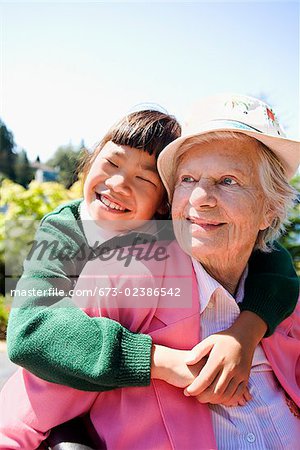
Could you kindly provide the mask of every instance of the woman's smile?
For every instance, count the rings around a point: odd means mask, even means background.
[[[202,231],[209,232],[218,230],[225,225],[227,225],[223,222],[205,219],[202,219],[195,217],[190,216],[186,219],[190,222],[191,226],[192,234],[195,234],[192,232]]]

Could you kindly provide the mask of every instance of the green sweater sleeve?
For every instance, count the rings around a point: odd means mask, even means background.
[[[299,292],[299,283],[290,254],[280,245],[276,243],[275,248],[271,253],[264,253],[256,250],[251,257],[249,263],[249,273],[245,285],[245,293],[243,301],[239,306],[242,311],[246,310],[254,312],[264,320],[268,327],[266,337],[272,334],[277,325],[292,313],[297,303]]]
[[[36,375],[48,381],[66,385],[77,389],[93,391],[103,391],[125,386],[143,386],[150,384],[151,351],[152,341],[149,336],[130,332],[118,323],[107,318],[91,317],[72,304],[71,298],[63,294],[69,292],[86,261],[85,258],[73,257],[69,260],[57,255],[68,248],[86,255],[88,246],[78,225],[78,218],[74,217],[74,210],[68,206],[45,217],[37,233],[35,240],[38,244],[52,242],[44,251],[39,247],[24,264],[24,272],[16,287],[16,293],[9,320],[7,337],[9,358],[15,363],[24,367]],[[60,291],[58,295],[48,295],[52,287]],[[28,293],[35,287],[34,293],[24,297],[22,293]]]

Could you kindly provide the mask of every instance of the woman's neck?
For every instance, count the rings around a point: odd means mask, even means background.
[[[199,260],[207,272],[216,280],[232,295],[234,295],[236,291],[241,277],[246,267],[250,254],[242,258],[241,257],[229,258],[224,257],[220,262],[215,259],[211,262],[209,259],[205,260]]]

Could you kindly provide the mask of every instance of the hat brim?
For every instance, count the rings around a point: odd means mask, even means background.
[[[285,173],[288,180],[290,180],[295,174],[300,163],[300,142],[288,139],[284,137],[263,134],[259,132],[230,127],[224,128],[214,128],[197,133],[195,133],[178,138],[165,147],[165,148],[158,157],[157,165],[160,176],[170,199],[173,191],[172,186],[174,182],[173,178],[174,178],[176,167],[174,167],[177,157],[184,153],[187,150],[180,152],[180,149],[185,142],[191,138],[204,135],[215,132],[226,132],[226,131],[244,134],[254,138],[266,145],[278,158],[282,163],[285,169]]]

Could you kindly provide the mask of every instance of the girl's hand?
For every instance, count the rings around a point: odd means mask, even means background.
[[[190,385],[184,391],[185,395],[189,395],[196,396],[201,403],[223,404],[227,406],[243,405],[252,398],[247,387],[254,351],[257,345],[266,332],[266,325],[263,320],[253,313],[248,311],[244,311],[233,325],[229,329],[210,336],[205,339],[193,348],[190,352],[189,356],[186,360],[187,364],[192,366],[202,360],[203,357],[208,357],[207,361],[200,373]]]
[[[244,352],[240,343],[232,336],[228,335],[226,331],[210,336],[201,342],[192,349],[189,356],[186,360],[187,365],[193,365],[208,355],[207,361],[200,373],[190,385],[185,390],[185,395],[189,395],[196,396],[199,402],[203,403],[222,404],[228,406],[236,404],[241,401],[246,392],[251,366],[254,349]],[[247,400],[250,395],[246,395]]]
[[[191,384],[195,380],[206,361],[206,357],[191,365],[187,365],[185,361],[188,357],[190,352],[189,351],[174,349],[167,347],[153,344],[152,351],[151,374],[151,378],[160,379],[176,387],[185,388]]]

